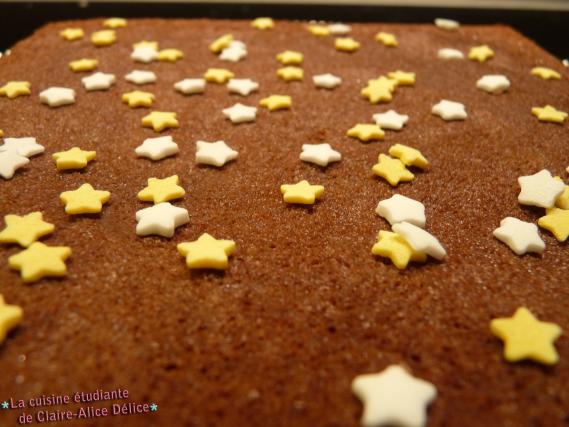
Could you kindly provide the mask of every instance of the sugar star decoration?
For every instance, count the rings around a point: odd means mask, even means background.
[[[550,365],[557,363],[559,356],[554,346],[554,342],[562,333],[562,329],[557,324],[538,320],[526,307],[519,307],[512,318],[501,318],[493,319],[490,324],[490,328],[493,334],[505,342],[504,351],[504,358],[510,362],[515,362],[526,359],[529,359],[543,364]]]
[[[228,47],[222,50],[220,55],[218,59],[231,62],[238,62],[247,56],[247,50],[245,45],[241,42],[233,40]]]
[[[336,36],[349,34],[351,31],[351,27],[348,25],[341,23],[336,23],[328,25],[328,29],[330,33],[331,34]]]
[[[341,84],[342,80],[341,78],[329,73],[324,74],[316,75],[313,76],[313,82],[317,88],[333,89]]]
[[[361,421],[361,425],[365,427],[377,427],[387,425],[396,425],[404,427],[423,427],[426,423],[428,405],[436,398],[437,392],[434,385],[426,381],[412,376],[403,367],[396,365],[391,365],[382,372],[374,374],[358,375],[352,382],[352,391],[363,403],[364,409]]]
[[[0,243],[16,243],[24,247],[27,247],[40,238],[53,232],[55,228],[53,224],[43,221],[43,216],[42,212],[36,211],[22,216],[11,214],[4,216],[6,226],[0,233]]]
[[[57,107],[75,103],[75,92],[73,89],[60,87],[50,87],[40,93],[40,101],[45,104],[49,105],[51,107]]]
[[[476,86],[477,88],[489,93],[498,94],[502,93],[508,90],[510,86],[510,82],[505,75],[485,75],[477,81]]]
[[[236,93],[243,96],[247,96],[254,91],[258,90],[260,84],[250,79],[230,79],[227,85],[227,87],[230,93]]]
[[[151,71],[135,70],[126,75],[125,74],[125,79],[130,82],[135,84],[140,85],[151,83],[154,83],[157,79],[156,74]]]
[[[380,32],[375,35],[375,40],[382,43],[383,45],[387,46],[394,47],[398,45],[398,42],[395,36],[395,35],[388,33],[384,32]]]
[[[220,140],[215,142],[197,141],[196,144],[196,158],[195,156],[196,163],[210,165],[218,167],[222,167],[226,163],[237,158],[238,152],[230,148],[225,142]]]
[[[23,311],[21,307],[14,305],[10,305],[6,304],[2,295],[0,293],[0,345],[4,342],[9,331],[13,329],[22,322],[23,318]],[[2,409],[8,409],[9,405],[7,401],[2,402]]]
[[[411,147],[401,144],[395,144],[389,148],[389,154],[393,157],[398,158],[401,162],[407,166],[414,166],[420,168],[424,170],[428,167],[428,160],[424,157],[420,151]]]
[[[415,251],[426,254],[440,261],[447,256],[446,251],[437,238],[428,232],[419,227],[408,222],[402,221],[404,222],[397,223],[392,226],[392,231],[402,236]]]
[[[398,130],[402,129],[409,119],[409,115],[398,114],[395,110],[390,110],[384,113],[378,113],[373,115],[373,119],[379,127],[383,129]]]
[[[82,185],[78,189],[71,191],[65,191],[60,194],[60,200],[65,206],[65,212],[70,215],[98,213],[102,212],[102,206],[110,199],[110,191],[95,190],[90,184],[87,183]]]
[[[130,58],[137,62],[145,63],[149,63],[154,61],[158,59],[159,55],[158,50],[151,46],[143,46],[134,49],[131,54]]]
[[[549,68],[543,67],[534,67],[531,71],[531,75],[533,75],[541,78],[544,80],[557,80],[561,79],[561,74],[554,70]]]
[[[204,75],[204,78],[206,81],[220,84],[224,84],[229,80],[234,77],[234,73],[229,70],[225,69],[215,68],[209,68]]]
[[[563,193],[565,186],[563,182],[555,179],[548,170],[544,169],[533,175],[519,177],[518,180],[521,190],[518,196],[518,201],[520,204],[548,208],[553,207],[557,198]]]
[[[71,61],[69,64],[70,69],[75,72],[85,72],[95,70],[98,66],[98,60],[96,59],[89,59],[85,58],[79,60]]]
[[[106,90],[110,88],[114,84],[116,79],[114,75],[100,72],[98,72],[86,77],[81,79],[83,85],[87,91]]]
[[[565,210],[569,210],[569,185],[565,185],[563,193],[556,199],[555,204],[557,207]],[[555,179],[561,182],[563,182],[560,177],[556,176]],[[2,148],[3,147],[0,147],[0,152]]]
[[[136,234],[140,236],[157,235],[164,237],[171,238],[174,234],[176,228],[189,222],[189,215],[187,210],[183,208],[175,206],[167,202],[156,204],[148,208],[142,209],[136,212],[136,219],[137,223],[136,230]]]
[[[96,151],[86,151],[82,150],[78,147],[74,147],[66,151],[53,153],[52,157],[56,162],[56,166],[58,170],[81,169],[85,168],[89,162],[95,159],[96,155]]]
[[[8,150],[14,150],[20,155],[28,158],[42,153],[46,150],[44,147],[36,142],[36,138],[32,137],[25,137],[21,138],[4,138],[4,144],[0,146],[0,152]]]
[[[142,201],[150,201],[157,204],[180,198],[181,198],[185,195],[185,191],[182,187],[178,185],[180,181],[178,175],[174,175],[169,177],[161,179],[157,178],[149,178],[147,182],[148,185],[137,194],[138,199]]]
[[[480,45],[482,46],[472,47],[470,50],[468,56],[469,59],[474,61],[483,62],[487,61],[489,59],[494,57],[494,53],[492,49],[487,45]]]
[[[565,121],[568,115],[566,112],[555,109],[553,106],[547,105],[544,107],[533,107],[531,111],[533,115],[537,117],[539,121],[547,122],[562,123]]]
[[[14,175],[16,170],[29,163],[29,159],[21,155],[15,150],[9,149],[11,150],[0,151],[0,175],[5,179],[11,179]]]
[[[438,51],[437,55],[439,59],[448,60],[460,60],[464,59],[464,54],[459,50],[451,48],[443,48]]]
[[[566,241],[569,236],[569,210],[567,210],[556,208],[552,208],[547,210],[547,214],[539,218],[538,225],[543,228],[550,231],[555,237],[558,241],[562,242]]]
[[[361,94],[364,98],[368,99],[371,104],[376,104],[382,101],[388,102],[392,100],[392,94],[395,89],[397,82],[384,76],[380,76],[378,79],[373,79],[368,81],[368,85],[361,90]]]
[[[236,248],[235,242],[231,240],[218,240],[207,233],[203,233],[196,241],[188,242],[183,242],[177,245],[178,252],[186,258],[187,267],[191,269],[201,269],[206,268],[224,270],[228,268],[228,257],[234,253]]]
[[[447,100],[442,100],[438,103],[432,107],[432,114],[437,115],[444,119],[445,121],[462,120],[466,119],[467,115],[464,105],[458,102],[451,101]]]
[[[323,25],[313,24],[307,26],[307,30],[313,35],[317,37],[325,37],[330,35],[330,31],[328,27]]]
[[[397,85],[402,86],[413,86],[416,81],[416,74],[412,72],[408,72],[397,70],[398,71],[389,72],[387,76],[390,79],[395,81]]]
[[[148,138],[142,144],[135,149],[135,153],[140,157],[146,157],[156,161],[173,155],[179,152],[178,145],[173,140],[172,136],[162,136],[164,137]]]
[[[123,28],[127,26],[127,20],[123,18],[116,17],[112,17],[107,19],[103,21],[103,26],[112,29]]]
[[[287,50],[277,54],[276,59],[284,65],[298,65],[302,63],[304,58],[303,53],[296,51]]]
[[[166,129],[171,128],[179,128],[179,123],[177,119],[177,114],[174,112],[164,112],[154,111],[147,115],[142,118],[142,127],[151,127],[156,132],[160,132]]]
[[[156,51],[158,51],[159,47],[159,43],[155,41],[153,41],[143,40],[132,45],[133,49],[148,48],[150,48]]]
[[[361,44],[357,41],[354,39],[350,37],[340,37],[335,40],[335,46],[336,50],[346,52],[354,52],[360,48]]]
[[[165,50],[161,50],[158,54],[158,60],[164,62],[176,62],[184,57],[184,55],[182,51],[177,49],[163,49]]]
[[[378,235],[378,242],[374,244],[371,251],[373,255],[389,258],[396,267],[401,270],[406,268],[410,261],[421,262],[425,262],[427,258],[426,254],[415,251],[406,241],[403,237],[393,232],[381,230]]]
[[[116,42],[116,32],[111,29],[103,30],[95,32],[91,35],[91,41],[95,46],[99,47],[108,46]]]
[[[205,79],[185,79],[178,82],[174,85],[175,90],[181,93],[186,95],[203,93],[205,91],[205,87],[206,83]]]
[[[4,86],[0,87],[0,96],[5,96],[10,99],[16,98],[20,96],[31,95],[31,89],[30,91],[31,84],[26,81],[8,81]]]
[[[287,95],[271,95],[271,96],[261,99],[259,103],[260,105],[269,109],[269,111],[274,111],[283,109],[287,109],[291,108],[292,104],[292,98]]]
[[[529,252],[542,253],[545,248],[545,244],[539,235],[537,226],[533,223],[525,222],[513,217],[505,217],[500,223],[500,227],[495,229],[493,232],[494,237],[509,246],[512,251],[518,255],[522,255]]]
[[[342,157],[340,153],[332,148],[330,144],[325,143],[321,144],[302,144],[302,151],[300,155],[300,160],[316,164],[320,166],[325,167],[330,163],[340,161]]]
[[[230,108],[226,108],[222,110],[224,116],[228,118],[231,122],[236,124],[246,122],[250,122],[255,120],[256,116],[257,108],[255,107],[247,106],[240,103],[237,103]]]
[[[151,107],[154,101],[155,101],[155,97],[153,93],[141,91],[131,91],[122,95],[122,102],[127,103],[130,108],[147,107]]]
[[[324,186],[320,185],[311,185],[307,180],[303,180],[295,184],[285,184],[280,187],[284,202],[294,204],[314,204],[316,199],[317,199],[324,193]]]
[[[66,275],[67,269],[64,261],[71,255],[71,249],[68,247],[51,247],[39,242],[33,242],[27,249],[12,256],[8,260],[10,268],[20,271],[22,280],[27,283],[34,282],[39,280],[44,277],[60,277]]]
[[[68,41],[73,41],[81,39],[84,35],[84,31],[80,28],[66,28],[59,33],[62,38]]]
[[[450,31],[458,29],[460,25],[458,21],[442,18],[436,18],[434,22],[437,27],[444,30]]]
[[[379,216],[383,217],[392,225],[402,222],[407,222],[422,228],[425,226],[426,219],[425,214],[425,208],[423,204],[418,201],[399,194],[395,194],[391,198],[380,201],[377,206],[375,211]]]
[[[226,34],[213,41],[209,47],[210,51],[217,54],[228,47],[234,39],[232,34]]]
[[[251,26],[254,28],[261,30],[266,30],[274,28],[274,23],[272,19],[268,17],[260,17],[255,19],[251,22]]]
[[[379,126],[375,124],[357,124],[348,130],[346,134],[347,136],[359,139],[361,141],[367,142],[373,140],[379,140],[384,138],[385,134],[383,130]]]
[[[287,66],[277,70],[277,76],[284,80],[288,82],[291,81],[299,81],[303,80],[304,74],[303,69],[299,67],[293,66]]]

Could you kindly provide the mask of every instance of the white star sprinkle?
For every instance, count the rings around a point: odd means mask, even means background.
[[[229,79],[227,86],[229,92],[239,94],[243,96],[248,96],[252,92],[258,90],[260,84],[250,79]]]
[[[442,260],[446,255],[446,251],[437,239],[433,235],[413,224],[404,221],[393,225],[392,226],[392,230],[403,237],[414,250],[429,255],[438,260]]]
[[[155,82],[157,79],[156,75],[153,71],[134,70],[125,76],[125,79],[130,82],[136,84],[141,85]]]
[[[136,219],[137,223],[136,230],[136,234],[140,236],[157,235],[170,238],[174,235],[175,228],[180,226],[189,222],[189,215],[186,209],[172,205],[168,202],[163,202],[144,209],[136,211]]]
[[[518,182],[521,188],[518,198],[519,204],[548,208],[553,207],[558,196],[562,194],[566,185],[561,181],[554,179],[549,171],[544,169],[537,173],[529,176],[522,176],[518,178]]]
[[[328,89],[332,89],[340,85],[343,80],[339,77],[329,73],[324,74],[316,75],[313,76],[313,81],[316,87]]]
[[[247,56],[247,51],[245,45],[241,42],[237,41],[233,41],[228,47],[222,50],[219,56],[219,59],[232,62],[237,62]]]
[[[73,89],[58,87],[51,87],[39,93],[40,101],[52,107],[57,107],[75,103],[75,92]]]
[[[425,214],[425,206],[420,202],[411,198],[406,197],[399,194],[395,194],[391,198],[382,200],[378,204],[375,212],[380,216],[384,217],[391,225],[402,222],[407,222],[422,228],[425,226],[426,219]]]
[[[378,113],[373,115],[373,119],[379,127],[383,129],[400,130],[407,122],[410,116],[399,114],[395,110],[390,110],[384,113]]]
[[[447,19],[442,18],[438,18],[434,20],[435,24],[438,28],[450,31],[455,30],[459,28],[460,24],[458,21]]]
[[[498,94],[503,92],[507,90],[510,86],[510,82],[505,75],[485,75],[477,81],[476,86],[477,88],[489,93]]]
[[[133,50],[130,56],[134,61],[145,63],[149,63],[156,60],[159,55],[155,49],[151,47],[141,47]]]
[[[351,30],[351,26],[341,23],[336,23],[328,25],[328,29],[331,35],[337,36],[340,35],[344,35],[349,34]]]
[[[113,74],[109,74],[98,72],[86,77],[81,79],[83,85],[87,91],[106,90],[110,88],[115,81],[115,77]]]
[[[459,60],[464,59],[464,54],[459,50],[451,48],[444,48],[439,50],[437,55],[439,59],[448,60]]]
[[[223,114],[232,121],[232,123],[236,123],[250,122],[255,120],[256,116],[257,108],[248,106],[238,103],[229,108],[222,109]]]
[[[342,157],[340,153],[332,148],[328,143],[321,144],[302,144],[302,151],[300,155],[300,160],[313,163],[324,167],[333,162],[340,161]]]
[[[0,151],[0,174],[4,179],[8,179],[12,178],[16,170],[21,167],[29,163],[29,159],[21,155],[14,149],[9,149],[4,151]]]
[[[498,239],[510,247],[510,249],[518,255],[522,255],[528,252],[542,253],[545,248],[545,244],[539,235],[537,226],[533,223],[525,222],[513,217],[505,217],[500,223],[500,227],[493,230],[493,235]]]
[[[464,105],[460,103],[446,100],[441,100],[440,102],[432,107],[432,113],[439,116],[447,121],[458,120],[464,120],[467,116]]]
[[[44,147],[36,142],[36,138],[32,137],[25,137],[21,138],[4,138],[4,144],[0,146],[0,152],[12,149],[16,151],[20,156],[23,156],[28,158],[35,155],[43,153],[46,149]]]
[[[174,84],[174,88],[178,91],[186,95],[203,93],[205,90],[205,86],[206,84],[205,79],[184,79]]]
[[[198,163],[220,167],[229,161],[230,161],[238,157],[238,152],[232,149],[223,141],[218,141],[211,143],[204,141],[196,141],[196,163]]]
[[[164,137],[149,138],[147,139],[135,149],[135,153],[140,157],[146,157],[155,160],[159,160],[175,154],[179,152],[178,145],[173,141],[172,136],[162,136]]]

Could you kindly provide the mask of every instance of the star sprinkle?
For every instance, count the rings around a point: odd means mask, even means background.
[[[228,90],[232,93],[236,93],[243,96],[247,96],[254,91],[258,90],[260,84],[250,79],[230,79],[227,85]]]
[[[410,223],[403,221],[404,222],[397,223],[392,226],[392,230],[403,237],[415,251],[429,255],[437,260],[441,260],[446,256],[446,252],[444,248],[437,239],[431,234],[419,227]]]
[[[34,242],[27,249],[12,256],[8,260],[10,268],[20,271],[22,280],[27,283],[35,282],[44,277],[61,277],[66,274],[67,269],[64,261],[71,255],[71,249],[65,246],[59,247],[51,247],[39,242]]]
[[[555,202],[555,206],[562,209],[569,210],[569,185],[565,185],[564,190],[561,195],[557,198]],[[563,182],[560,177],[556,176],[555,179],[561,182]],[[2,148],[0,145],[0,152]]]
[[[15,150],[20,155],[28,158],[42,153],[46,150],[44,147],[36,142],[36,138],[32,137],[26,137],[22,138],[4,138],[4,144],[0,146],[0,152],[8,150]]]
[[[336,23],[328,25],[328,29],[330,33],[331,34],[336,36],[349,34],[351,31],[351,27],[348,25],[341,23]]]
[[[361,44],[352,38],[350,37],[340,37],[335,40],[335,46],[336,50],[340,51],[349,52],[353,52],[359,49],[361,45]]]
[[[373,255],[389,258],[398,269],[405,269],[410,261],[421,262],[425,262],[427,258],[425,254],[415,251],[406,241],[403,237],[393,232],[381,230],[378,235],[378,242],[374,244],[371,251]]]
[[[52,107],[57,107],[75,103],[75,92],[73,89],[60,87],[50,87],[40,93],[40,101]]]
[[[391,365],[382,372],[375,374],[358,375],[352,382],[352,391],[359,399],[363,401],[364,409],[361,421],[361,425],[365,427],[377,427],[387,425],[396,425],[404,427],[422,427],[426,425],[427,413],[427,406],[436,398],[437,392],[435,386],[427,381],[413,377],[403,367],[396,365]]]
[[[416,79],[416,74],[412,72],[407,72],[399,70],[387,73],[388,78],[395,81],[397,85],[404,86],[414,86]]]
[[[482,46],[472,47],[469,52],[468,57],[471,60],[480,62],[484,62],[493,57],[494,57],[494,53],[492,49],[487,45],[480,45]]]
[[[97,68],[98,64],[98,60],[96,59],[91,59],[83,58],[85,59],[76,60],[69,63],[69,66],[72,71],[77,72],[84,72],[91,71]]]
[[[437,27],[444,30],[450,31],[455,30],[459,28],[460,24],[458,21],[442,18],[436,18],[434,22]]]
[[[164,137],[148,138],[142,144],[135,149],[135,153],[140,157],[147,157],[154,161],[162,159],[178,153],[179,149],[177,144],[173,140],[172,136],[162,136]]]
[[[209,48],[211,52],[215,53],[219,53],[220,52],[224,49],[228,47],[229,47],[230,43],[234,40],[232,35],[231,34],[227,34],[220,37],[210,44]]]
[[[553,207],[557,198],[562,194],[565,188],[564,183],[553,178],[551,174],[548,170],[544,169],[533,175],[519,177],[518,180],[521,190],[518,196],[518,200],[520,204],[548,208]]]
[[[459,60],[464,59],[464,54],[459,50],[451,48],[443,48],[438,51],[437,55],[439,59],[448,60]]]
[[[378,126],[383,129],[400,130],[407,122],[410,116],[399,114],[393,110],[386,111],[388,112],[374,114],[372,117]]]
[[[330,163],[340,161],[342,157],[340,153],[332,148],[330,144],[325,143],[321,144],[302,144],[302,151],[300,155],[300,160],[316,164],[320,166],[325,167]]]
[[[401,182],[406,182],[414,179],[414,174],[409,171],[401,160],[392,158],[384,154],[379,155],[378,163],[372,167],[372,171],[377,175],[383,178],[393,186],[397,186]]]
[[[205,91],[205,87],[206,83],[205,79],[185,79],[178,82],[174,85],[175,90],[182,93],[186,95],[203,93]]]
[[[56,162],[56,166],[58,170],[82,169],[86,167],[89,162],[96,158],[96,151],[84,151],[77,147],[74,147],[66,151],[53,153],[52,157]]]
[[[157,79],[155,72],[149,71],[135,70],[126,75],[125,74],[125,79],[130,82],[139,85],[141,85],[155,82]]]
[[[144,63],[149,63],[154,61],[158,59],[159,55],[158,51],[154,47],[148,46],[139,47],[134,49],[130,56],[134,61]]]
[[[103,26],[109,28],[114,29],[119,28],[123,28],[127,26],[127,20],[123,18],[116,17],[112,17],[107,19],[103,21]]]
[[[549,68],[543,67],[534,67],[531,71],[531,75],[533,75],[541,78],[545,80],[557,80],[561,79],[561,74],[554,70]]]
[[[179,123],[177,119],[177,114],[174,112],[165,112],[153,111],[148,115],[142,118],[142,123],[143,127],[152,127],[155,132],[160,132],[166,129],[171,128],[179,128]]]
[[[269,109],[269,111],[274,111],[283,109],[287,109],[291,108],[292,104],[292,98],[287,95],[271,95],[270,97],[264,98],[259,101],[260,105]]]
[[[230,79],[234,77],[234,73],[226,69],[213,68],[209,68],[204,75],[205,81],[212,82],[220,84],[224,84]]]
[[[328,73],[327,74],[313,75],[313,81],[316,87],[328,89],[333,89],[341,84],[342,80],[341,78],[332,74]]]
[[[395,144],[389,148],[389,154],[393,157],[398,158],[401,162],[407,166],[414,166],[425,170],[428,166],[428,161],[422,154],[419,150],[413,148],[402,144]]]
[[[284,65],[297,65],[302,63],[304,57],[301,52],[286,50],[276,55],[276,59]]]
[[[568,115],[567,113],[556,109],[549,105],[544,106],[546,107],[532,107],[532,114],[536,116],[540,121],[546,122],[563,123]]]
[[[438,103],[432,107],[432,114],[438,115],[446,121],[459,120],[464,120],[467,116],[467,114],[464,105],[460,103],[446,100],[442,100]]]
[[[280,190],[283,195],[283,199],[286,203],[297,204],[314,204],[316,199],[317,199],[324,193],[324,186],[318,185],[311,185],[307,180],[303,180],[295,184],[287,184],[281,185]]]
[[[254,28],[261,30],[266,30],[274,28],[274,23],[272,19],[268,17],[260,17],[255,19],[251,22],[251,26]]]
[[[510,82],[506,76],[502,75],[485,75],[477,81],[476,86],[477,88],[489,93],[497,94],[502,93],[508,90],[510,86]]]
[[[240,103],[236,103],[236,104],[229,108],[222,109],[223,114],[234,123],[238,124],[239,123],[255,121],[257,109],[256,107],[247,106]]]
[[[29,246],[43,236],[52,233],[55,229],[54,225],[44,221],[42,212],[36,211],[22,216],[11,214],[4,216],[6,226],[7,227],[0,232],[0,243],[16,243],[24,247],[28,247]]]
[[[383,139],[385,134],[383,130],[379,126],[375,124],[357,124],[348,130],[346,134],[347,136],[357,138],[361,141],[367,142],[373,140],[378,140]]]
[[[137,194],[138,199],[142,201],[148,201],[157,204],[180,198],[181,198],[185,195],[185,191],[182,187],[178,185],[180,180],[177,174],[163,179],[155,178],[149,178],[147,182],[147,186]]]
[[[317,37],[325,37],[330,35],[330,31],[328,27],[323,25],[312,24],[307,26],[307,30],[313,35]]]
[[[547,210],[547,214],[539,218],[538,223],[539,226],[551,232],[555,237],[558,241],[562,242],[566,241],[569,236],[569,210],[567,210],[556,208],[552,208]]]
[[[424,228],[426,220],[425,213],[425,206],[420,202],[399,194],[395,194],[391,198],[380,201],[377,206],[375,211],[379,216],[383,217],[392,225],[402,222],[407,222],[422,228]]]
[[[84,31],[80,28],[67,28],[65,29],[59,33],[62,38],[68,41],[74,41],[83,38],[84,34]]]
[[[509,246],[512,251],[518,255],[522,255],[529,252],[542,253],[545,248],[545,244],[539,235],[537,226],[533,223],[525,222],[513,217],[505,217],[500,223],[500,227],[493,231],[493,235],[499,240]]]
[[[299,81],[303,80],[304,74],[303,69],[299,67],[292,66],[289,66],[278,69],[276,74],[281,78],[286,81]]]
[[[394,47],[398,45],[397,39],[396,39],[395,35],[388,33],[382,32],[380,32],[376,34],[375,39],[376,41],[380,42],[386,46]]]
[[[226,163],[238,157],[238,152],[230,148],[225,142],[220,140],[215,142],[197,141],[196,144],[196,155],[195,159],[197,163],[221,167]]]
[[[100,213],[102,210],[102,205],[108,201],[110,197],[110,191],[95,190],[90,184],[87,183],[82,185],[78,189],[71,191],[65,191],[60,194],[60,200],[65,206],[65,212],[70,215],[90,213]]]
[[[231,240],[218,240],[207,233],[203,233],[196,241],[190,242],[183,242],[177,245],[177,249],[182,256],[186,257],[186,263],[189,269],[198,269],[209,268],[213,269],[224,270],[228,268],[228,257],[234,253],[236,248],[235,242]]]
[[[247,51],[245,45],[237,41],[232,41],[228,47],[222,50],[220,56],[219,54],[219,59],[224,61],[237,62],[246,57],[247,55]]]
[[[538,320],[526,307],[520,307],[516,311],[513,317],[493,319],[490,324],[490,328],[493,334],[505,342],[504,351],[504,358],[510,362],[515,362],[526,359],[529,359],[543,364],[550,365],[556,364],[559,358],[553,342],[562,334],[562,330],[557,324]]]
[[[183,208],[175,206],[167,202],[156,204],[148,208],[142,209],[136,212],[136,219],[137,223],[136,230],[136,234],[140,236],[157,235],[164,237],[171,238],[174,234],[176,228],[189,222],[189,215],[187,210]]]
[[[122,95],[122,101],[128,104],[130,108],[145,107],[151,107],[155,99],[155,95],[149,92],[139,91],[132,91]]]
[[[380,76],[378,79],[368,80],[368,86],[361,90],[361,95],[368,99],[370,103],[375,104],[381,101],[391,101],[392,97],[392,93],[397,85],[397,82],[384,76]]]
[[[182,59],[184,55],[183,52],[177,49],[164,49],[166,50],[161,50],[158,54],[158,60],[164,62],[176,62],[181,59]]]
[[[11,99],[17,98],[17,97],[31,94],[30,88],[31,84],[26,81],[10,81],[0,88],[0,96],[5,96]]]
[[[18,324],[22,322],[23,318],[23,311],[21,307],[14,305],[10,305],[6,304],[2,295],[0,293],[0,345],[4,342],[9,331],[15,328]],[[9,405],[5,404],[7,405],[2,408],[7,409]]]
[[[106,90],[110,88],[115,82],[115,77],[113,74],[109,74],[98,72],[86,77],[81,79],[83,85],[87,91]]]
[[[11,179],[14,175],[16,170],[29,163],[29,158],[22,156],[15,150],[8,150],[0,151],[0,175],[5,179]]]
[[[144,48],[150,48],[156,51],[158,51],[159,47],[159,43],[155,41],[150,41],[144,40],[133,44],[133,48],[134,50]]]
[[[99,47],[108,46],[116,42],[116,32],[110,29],[108,30],[103,30],[95,32],[91,35],[91,41],[95,46]]]

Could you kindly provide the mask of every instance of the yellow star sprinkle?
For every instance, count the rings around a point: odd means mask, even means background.
[[[377,175],[385,179],[393,186],[397,186],[401,182],[410,181],[414,179],[414,174],[407,169],[402,161],[390,157],[384,154],[380,154],[378,162],[372,167],[372,171]]]
[[[378,242],[373,245],[372,250],[372,254],[384,257],[389,258],[398,269],[405,269],[410,261],[425,262],[427,257],[425,253],[418,252],[413,249],[403,237],[396,233],[382,230],[378,235]]]
[[[398,42],[395,36],[395,35],[388,33],[382,32],[376,33],[375,40],[382,43],[386,46],[397,46]]]
[[[391,101],[392,97],[392,93],[397,85],[397,82],[384,76],[380,76],[378,79],[368,80],[368,86],[361,90],[361,95],[368,99],[370,103],[375,104],[381,101]]]
[[[185,190],[179,185],[179,176],[174,175],[163,179],[155,178],[149,178],[147,187],[140,191],[137,196],[140,201],[151,201],[156,204],[183,197],[185,194]]]
[[[532,114],[536,116],[541,121],[547,122],[562,123],[564,122],[568,115],[567,113],[556,109],[549,105],[544,106],[546,107],[532,107]]]
[[[303,180],[295,184],[287,184],[281,185],[280,190],[283,195],[283,199],[286,203],[303,204],[314,204],[316,199],[322,195],[324,191],[324,186],[318,185],[311,185],[307,180]]]
[[[558,241],[562,242],[566,241],[569,236],[569,210],[561,209],[557,208],[547,209],[547,214],[539,218],[538,225],[543,228],[550,231],[555,237]]]
[[[422,154],[419,150],[413,148],[402,144],[396,144],[391,146],[388,152],[392,156],[399,159],[404,164],[407,166],[414,166],[425,170],[428,165],[428,161]]]
[[[556,199],[555,204],[558,208],[566,210],[569,210],[569,186],[567,185],[566,184],[563,193]],[[554,178],[559,181],[563,181],[562,180],[558,175]]]
[[[6,304],[2,295],[0,293],[0,345],[4,342],[9,331],[18,325],[23,319],[23,311],[21,307],[14,305],[10,305]]]
[[[179,128],[179,123],[177,119],[177,114],[174,112],[162,112],[154,111],[142,118],[142,123],[143,127],[152,127],[155,132],[160,132],[168,128]]]
[[[558,355],[553,344],[556,339],[561,335],[562,330],[558,325],[553,323],[540,321],[525,307],[520,307],[516,311],[513,317],[493,319],[489,325],[493,334],[505,342],[504,353],[504,358],[510,362],[516,362],[525,359],[530,359],[537,362],[549,365],[555,364],[558,360]]]
[[[100,190],[96,190],[88,183],[81,185],[78,189],[71,191],[65,191],[60,194],[60,200],[65,206],[65,212],[70,215],[90,213],[98,213],[102,211],[102,205],[108,201],[110,197],[110,192]]]
[[[299,81],[303,80],[303,69],[299,67],[291,66],[287,66],[277,70],[277,75],[281,78],[286,81]]]
[[[103,30],[95,32],[91,35],[91,42],[96,46],[107,46],[113,44],[116,40],[116,32],[113,30]]]
[[[21,271],[22,280],[27,283],[36,281],[47,276],[60,277],[65,275],[67,271],[66,266],[64,261],[71,255],[71,249],[68,247],[51,247],[39,242],[33,242],[29,248],[15,255],[11,256],[8,260],[10,268]]]
[[[310,33],[315,36],[320,37],[328,36],[330,33],[330,31],[327,26],[312,24],[314,25],[308,25],[307,28]]]
[[[254,28],[261,30],[265,30],[274,28],[274,22],[272,18],[268,17],[258,17],[251,22],[251,26]]]
[[[302,63],[303,59],[304,58],[302,53],[295,51],[286,50],[286,51],[280,53],[276,55],[277,60],[281,62],[284,65],[297,65]]]
[[[234,73],[229,70],[225,69],[213,68],[209,68],[204,75],[205,81],[212,82],[222,84],[226,83],[230,79],[234,77]]]
[[[164,49],[166,50],[161,50],[158,55],[158,59],[159,61],[168,62],[175,62],[183,58],[184,55],[183,52],[177,49]]]
[[[222,270],[227,269],[228,265],[228,256],[232,255],[236,248],[235,242],[231,240],[218,240],[207,233],[203,233],[196,241],[188,242],[183,242],[177,245],[177,249],[182,256],[186,257],[186,263],[189,269],[201,269],[206,268]]]
[[[145,107],[151,107],[155,99],[155,95],[149,92],[139,91],[131,91],[122,95],[122,101],[128,104],[130,108]]]
[[[123,18],[113,17],[108,19],[107,19],[103,22],[103,26],[109,28],[113,29],[126,27],[127,25],[127,20]]]
[[[383,139],[385,134],[383,130],[379,126],[375,124],[356,124],[355,126],[348,130],[346,134],[347,136],[357,138],[362,141],[366,142],[372,140],[376,140]]]
[[[264,98],[259,101],[260,105],[267,108],[271,111],[290,108],[292,105],[292,100],[290,96],[286,95],[271,95],[270,97]]]
[[[492,49],[487,45],[480,45],[482,46],[473,47],[469,50],[468,58],[474,61],[483,62],[493,57],[494,57],[494,53]]]
[[[159,43],[155,41],[148,41],[144,40],[133,44],[133,49],[148,48],[149,48],[153,49],[157,51],[159,48]]]
[[[68,41],[74,41],[80,39],[84,36],[84,31],[80,28],[66,28],[66,29],[60,32],[60,36],[64,39]]]
[[[0,88],[0,96],[6,96],[10,99],[13,99],[19,96],[25,95],[29,95],[31,93],[30,88],[31,84],[26,81],[11,81],[6,84]]]
[[[391,79],[396,81],[397,85],[400,85],[411,86],[415,84],[415,73],[411,72],[406,72],[399,70],[393,72],[389,72],[388,75],[389,79]]]
[[[42,236],[52,233],[54,229],[54,225],[43,221],[43,217],[42,212],[36,211],[23,216],[11,214],[4,216],[6,228],[0,232],[0,243],[17,243],[24,247],[27,247]]]
[[[232,34],[227,34],[220,37],[210,44],[209,48],[211,52],[216,53],[218,53],[229,46],[234,39]]]
[[[77,72],[82,72],[91,71],[97,68],[98,64],[98,60],[94,59],[79,59],[81,60],[76,60],[69,63],[69,66],[72,71]]]
[[[361,44],[352,38],[348,37],[344,38],[337,38],[335,41],[335,48],[340,51],[350,52],[354,52],[360,48]]]
[[[543,67],[534,67],[531,71],[531,75],[533,75],[541,78],[545,80],[548,80],[553,79],[557,80],[561,79],[561,74],[554,70],[549,68]]]
[[[96,158],[96,151],[84,151],[77,147],[74,147],[69,150],[61,152],[57,152],[52,155],[52,157],[56,162],[56,166],[58,170],[81,169],[87,166],[88,162]]]

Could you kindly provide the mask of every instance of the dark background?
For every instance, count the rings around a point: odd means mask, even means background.
[[[198,17],[250,19],[260,16],[269,16],[274,18],[303,19],[318,19],[341,22],[431,22],[438,16],[457,20],[464,24],[481,24],[504,23],[512,26],[561,59],[569,57],[569,44],[566,40],[569,23],[569,12],[524,10],[435,8],[369,6],[284,5],[221,4],[145,3],[94,3],[83,7],[76,3],[8,3],[0,3],[0,49],[4,50],[46,22],[58,20],[109,16],[132,17]]]

